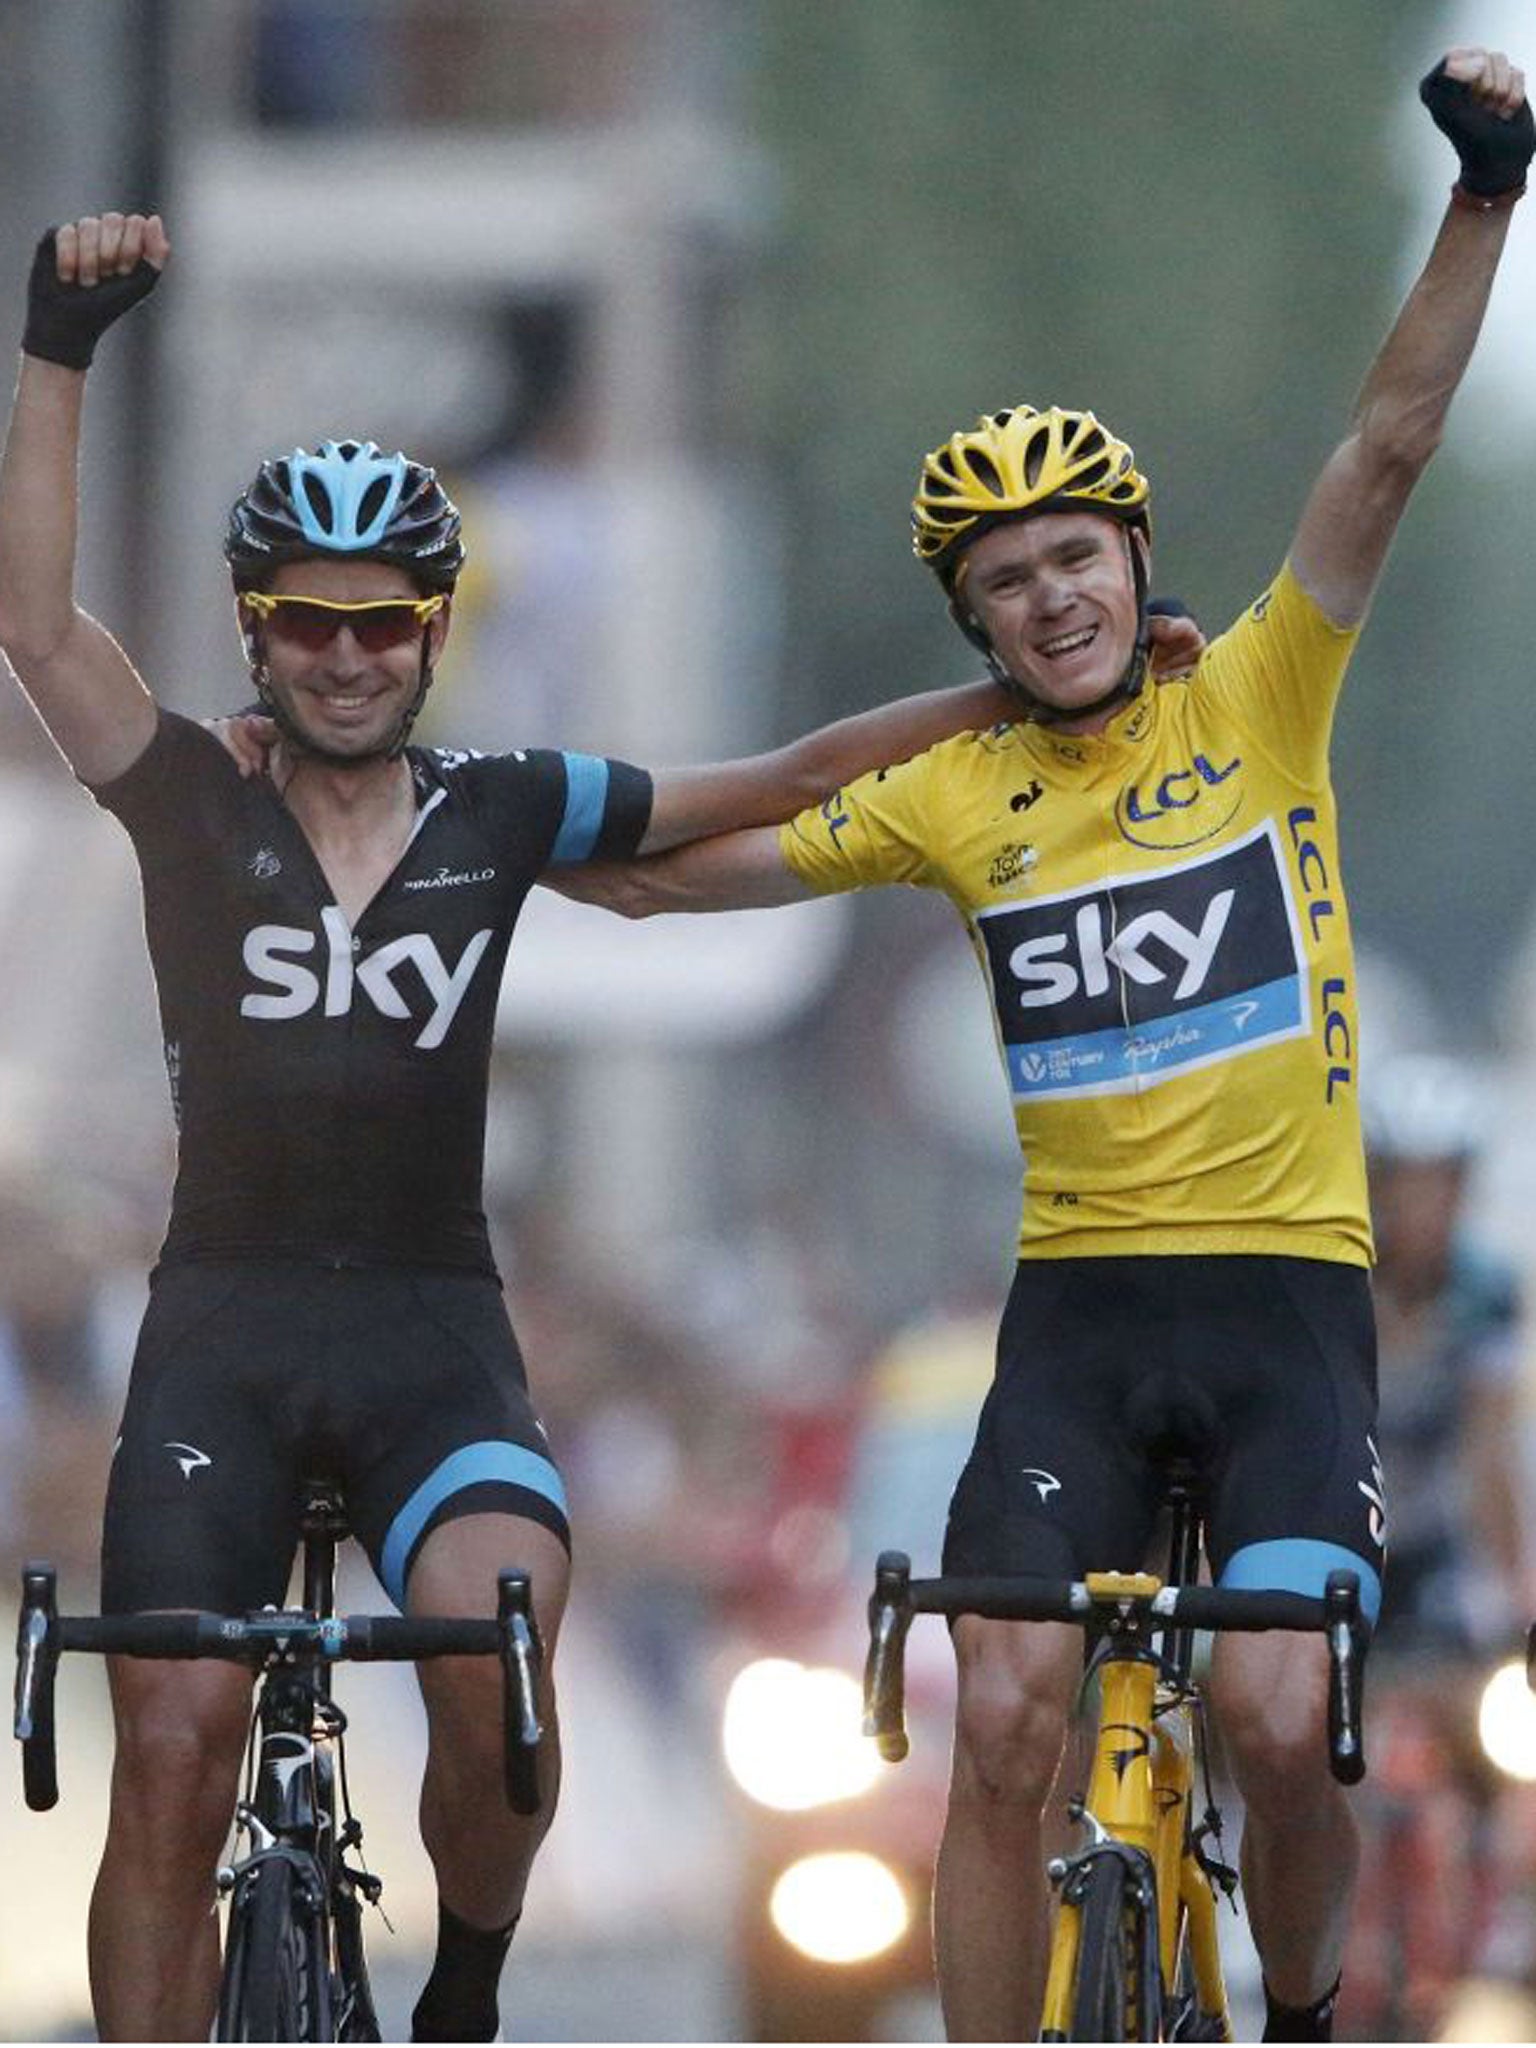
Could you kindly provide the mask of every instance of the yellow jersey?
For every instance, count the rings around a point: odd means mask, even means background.
[[[1273,1252],[1364,1265],[1372,1255],[1356,1092],[1357,1032],[1353,968],[1327,759],[1333,708],[1358,632],[1332,624],[1285,567],[1262,597],[1207,649],[1189,681],[1147,687],[1095,735],[1069,735],[1030,721],[959,735],[906,763],[865,776],[781,828],[781,850],[792,871],[820,892],[897,882],[944,891],[964,917],[989,991],[1025,1165],[1020,1257]]]

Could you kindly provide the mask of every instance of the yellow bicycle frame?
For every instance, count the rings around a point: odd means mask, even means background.
[[[1174,1985],[1181,1943],[1186,1944],[1201,2017],[1219,2023],[1223,2040],[1232,2038],[1216,1934],[1215,1900],[1211,1882],[1189,1846],[1189,1816],[1193,1790],[1194,1747],[1191,1705],[1160,1686],[1157,1661],[1143,1646],[1130,1642],[1118,1651],[1112,1648],[1099,1666],[1100,1699],[1093,1764],[1083,1807],[1096,1833],[1145,1853],[1155,1872],[1160,1970],[1165,1991]],[[1081,1909],[1064,1895],[1059,1904],[1042,2015],[1041,2039],[1070,2039],[1081,1926]],[[1148,1575],[1090,1574],[1086,1583],[1097,1601],[1112,1609],[1117,1597],[1146,1597],[1158,1591],[1161,1583]]]

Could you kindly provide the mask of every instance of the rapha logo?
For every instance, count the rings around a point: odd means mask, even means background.
[[[1061,1490],[1061,1480],[1042,1468],[1023,1468],[1021,1476],[1031,1481],[1043,1503],[1053,1492]]]
[[[255,879],[263,881],[273,879],[282,872],[282,861],[274,850],[268,847],[260,847],[247,864],[247,870]]]
[[[166,1441],[163,1447],[172,1452],[181,1468],[184,1478],[189,1479],[194,1471],[211,1466],[212,1460],[209,1454],[187,1443],[179,1441]]]

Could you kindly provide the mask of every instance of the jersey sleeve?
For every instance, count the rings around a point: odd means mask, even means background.
[[[824,893],[885,884],[934,885],[934,876],[928,852],[930,788],[935,771],[933,751],[896,766],[873,771],[808,808],[780,828],[780,849],[786,864],[803,882]]]
[[[147,748],[123,774],[104,784],[86,786],[97,804],[121,822],[143,857],[174,853],[180,844],[190,845],[207,837],[218,793],[238,784],[240,772],[220,742],[195,721],[161,707],[155,732]]]
[[[636,853],[650,821],[654,786],[649,773],[626,762],[577,752],[546,753],[545,759],[558,767],[553,836],[547,856],[548,866],[571,865],[592,861],[624,861]]]
[[[1195,688],[1220,702],[1232,717],[1275,760],[1305,782],[1325,782],[1333,715],[1343,677],[1359,637],[1360,627],[1342,627],[1329,620],[1285,564],[1260,598],[1208,648],[1195,677]]]

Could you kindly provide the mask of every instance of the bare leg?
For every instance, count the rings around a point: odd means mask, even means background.
[[[960,1686],[949,1804],[936,1875],[934,1912],[937,1965],[947,2037],[959,2041],[1017,2041],[1034,2038],[1038,2030],[1048,1944],[1048,1900],[1043,1868],[1042,1814],[1058,1768],[1073,1691],[1081,1665],[1081,1634],[1066,1626],[1004,1623],[965,1617],[953,1630]]]
[[[117,1738],[107,1839],[91,1903],[89,1926],[90,1981],[99,2038],[105,2041],[207,2041],[218,1998],[219,1962],[214,1873],[230,1828],[249,1719],[251,1678],[239,1668],[203,1663],[156,1663],[114,1658],[109,1666]]]
[[[1326,1745],[1327,1650],[1320,1640],[1280,1635],[1219,1637],[1212,1667],[1212,1696],[1227,1756],[1246,1811],[1241,1860],[1247,1910],[1267,1983],[1274,1996],[1288,2005],[1306,2007],[1327,1993],[1339,1977],[1359,1858],[1358,1831],[1345,1791],[1329,1774]]]
[[[537,1816],[517,1817],[506,1804],[503,1780],[501,1675],[495,1659],[434,1659],[417,1667],[429,1721],[429,1752],[421,1799],[421,1827],[444,1904],[473,1928],[503,1928],[519,1914],[533,1858],[553,1818],[559,1779],[559,1750],[552,1662],[569,1583],[569,1558],[561,1542],[545,1527],[520,1518],[487,1513],[441,1525],[426,1541],[410,1576],[408,1596],[412,1614],[495,1614],[497,1571],[514,1566],[529,1572],[544,1656],[540,1710],[547,1741],[543,1808]]]

